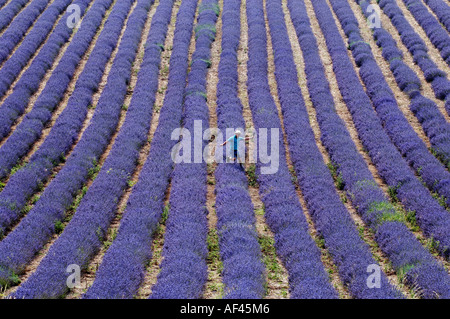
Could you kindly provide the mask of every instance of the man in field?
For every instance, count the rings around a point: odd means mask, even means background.
[[[236,130],[234,135],[227,140],[223,143],[220,145],[223,146],[228,143],[230,143],[230,150],[232,155],[233,153],[233,157],[229,157],[233,162],[237,160],[240,164],[241,168],[243,168],[242,162],[243,162],[238,151],[239,142],[242,140],[248,140],[251,138],[249,137],[245,137],[247,138],[240,137],[241,133],[241,131],[240,130]]]

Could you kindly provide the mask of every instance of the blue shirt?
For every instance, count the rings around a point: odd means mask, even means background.
[[[240,137],[236,137],[236,135],[235,135],[231,137],[227,140],[227,142],[231,142],[232,139],[233,141],[233,143],[230,143],[230,149],[232,153],[234,150],[238,150],[238,143],[240,140],[244,140],[244,138]]]

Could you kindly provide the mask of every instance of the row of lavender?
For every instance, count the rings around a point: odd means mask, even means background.
[[[336,191],[332,175],[325,164],[321,153],[316,143],[314,133],[311,128],[308,115],[302,93],[297,81],[298,77],[281,5],[281,1],[267,1],[266,8],[272,41],[275,66],[275,73],[286,135],[292,160],[299,184],[317,230],[324,240],[325,244],[337,267],[342,281],[355,298],[400,298],[404,297],[389,282],[385,274],[381,273],[381,287],[375,289],[367,284],[367,270],[370,265],[377,265],[368,246],[359,235],[357,228]]]
[[[99,135],[100,131],[93,131],[96,123],[100,123],[99,130],[105,131],[105,127],[111,126],[111,121],[95,115],[91,124],[64,167],[44,191],[35,205],[17,227],[0,242],[2,272],[1,278],[7,282],[13,273],[20,273],[27,263],[44,244],[55,231],[55,221],[63,219],[67,208],[72,204],[73,198],[86,180],[90,170],[96,167],[94,163],[102,154],[108,135]],[[27,175],[31,169],[25,169],[14,174],[0,196],[3,198],[22,199],[22,207],[26,200],[27,191],[31,194],[33,189],[20,188],[40,181]],[[131,0],[120,5],[115,5],[109,16],[110,22],[105,27],[96,45],[106,46],[109,39],[103,35],[107,34],[109,38],[115,35],[117,41],[125,19],[132,4]],[[126,78],[119,77],[113,85],[117,85],[117,90],[109,84],[108,88],[102,96],[101,104],[109,105],[114,98],[111,94],[123,87],[126,91]],[[91,9],[86,19],[93,17],[99,24],[108,5],[108,1],[98,1]],[[118,71],[114,71],[114,66],[125,75],[127,71],[125,62],[132,58],[133,50],[116,61],[111,70],[116,76]],[[9,211],[5,209],[2,216],[3,225],[9,225],[20,217],[19,211]],[[99,54],[91,54],[90,58],[100,66]],[[129,49],[130,43],[124,42],[122,50]],[[35,162],[31,168],[39,169],[39,162]],[[91,99],[92,91],[84,91],[90,94],[85,100]],[[77,100],[81,98],[75,94],[71,96]],[[108,107],[113,107],[121,101],[119,100]],[[111,109],[106,109],[103,113],[111,112]],[[99,142],[95,138],[97,134],[101,140]],[[46,148],[42,148],[38,151],[46,152]],[[97,111],[101,112],[102,108],[100,104]],[[117,43],[110,43],[111,48]],[[107,60],[110,56],[106,56],[103,60]],[[52,172],[50,167],[47,173]],[[53,150],[49,148],[47,152]]]
[[[364,43],[359,31],[359,25],[347,1],[337,0],[331,4],[345,33],[348,37],[349,47],[355,60],[360,67],[359,72],[368,94],[388,136],[406,159],[416,170],[426,185],[446,198],[450,199],[450,174],[426,148],[423,142],[417,135],[399,109],[394,96],[373,56],[369,45]],[[424,195],[434,202],[435,207],[439,209],[433,218],[424,210],[418,217],[429,215],[428,224],[419,224],[427,234],[437,234],[441,238],[433,237],[441,243],[440,251],[444,256],[450,254],[450,242],[448,236],[450,224],[450,217],[442,206],[438,205],[423,186]],[[447,122],[440,130],[441,136],[437,137],[447,149],[450,145],[450,139]],[[400,82],[406,80],[401,77]],[[418,95],[416,91],[412,96]],[[414,183],[419,185],[415,179]]]
[[[431,100],[423,96],[420,91],[421,87],[421,83],[417,76],[411,68],[404,63],[402,53],[398,48],[396,42],[388,32],[381,27],[373,29],[373,36],[377,44],[382,50],[382,55],[390,65],[390,68],[400,88],[409,95],[411,101],[410,108],[418,119],[427,135],[430,139],[431,144],[437,155],[446,166],[450,168],[450,125],[438,109],[436,104]],[[450,174],[444,168],[440,168],[435,164],[430,167],[431,174],[423,174],[423,169],[428,170],[426,163],[422,163],[426,158],[418,153],[415,158],[417,161],[413,164],[431,189],[448,199],[446,203],[450,204]],[[434,66],[428,72],[433,72],[427,74],[427,80],[434,82],[435,80],[444,79],[447,86],[447,90],[450,94],[450,84],[445,75]],[[368,7],[371,1],[356,1],[361,7],[363,13],[368,17],[369,16]],[[357,43],[351,49],[358,50]],[[422,144],[422,154],[426,153]],[[413,147],[407,152],[414,152]],[[404,131],[399,125],[398,130]],[[421,47],[420,42],[416,47]],[[445,89],[446,85],[441,88]]]
[[[59,102],[68,84],[69,80],[73,75],[74,69],[80,60],[82,55],[86,49],[92,36],[83,39],[83,45],[80,46],[80,35],[73,38],[67,51],[75,55],[79,53],[76,60],[72,56],[71,67],[67,65],[69,58],[65,55],[55,69],[44,90],[40,95],[31,112],[24,117],[23,123],[19,124],[10,137],[0,149],[0,178],[5,178],[20,159],[29,149],[44,127],[39,123],[48,121],[51,116],[51,112],[43,113],[42,109],[52,110]],[[64,19],[62,19],[36,57],[15,86],[13,92],[2,105],[0,111],[0,140],[4,140],[11,131],[11,126],[25,110],[32,96],[36,91],[47,70],[51,67],[62,45],[71,39],[72,29],[68,28]],[[8,60],[0,71],[0,76],[7,72],[10,61],[15,69],[21,62],[16,59],[18,53],[19,59],[24,56],[20,51],[32,52],[36,49],[26,46],[26,40],[14,55]],[[73,2],[85,11],[91,1],[80,0]],[[86,25],[80,33],[95,32],[95,30]],[[52,87],[51,94],[53,100],[49,101],[48,87]],[[48,97],[43,106],[42,97]],[[19,75],[20,67],[15,74]]]
[[[325,0],[316,0],[313,4],[320,26],[325,37],[340,90],[348,106],[360,138],[369,155],[377,168],[380,175],[393,190],[406,209],[414,211],[418,224],[426,236],[439,242],[439,252],[448,259],[450,251],[450,240],[448,233],[450,222],[448,212],[435,201],[429,192],[418,180],[390,139],[383,127],[359,79],[347,54],[347,49],[336,25],[328,22],[333,20],[332,14]],[[364,82],[373,86],[369,82],[373,80],[376,84],[377,79],[370,76],[377,66],[368,58],[363,58],[359,69]],[[374,105],[383,107],[385,101],[391,103],[392,99],[383,96],[387,91],[371,89],[368,93],[375,97],[379,91],[381,98],[374,98]],[[353,51],[356,60],[360,60],[359,51]],[[390,125],[395,131],[395,122]],[[362,50],[362,54],[368,56],[366,52]]]
[[[401,37],[403,43],[411,54],[415,62],[421,69],[424,74],[426,80],[431,83],[435,95],[438,99],[445,100],[445,108],[448,114],[450,114],[450,82],[447,78],[446,72],[440,70],[428,54],[428,49],[424,42],[407,20],[395,1],[387,0],[380,0],[379,4],[383,11],[388,16]]]
[[[13,23],[14,27],[19,26],[27,27],[27,29],[32,25],[34,21],[44,9],[47,5],[49,1],[35,0],[30,4],[26,4],[31,0],[20,0],[16,1],[11,1],[8,5],[4,7],[0,13],[0,31],[1,31],[8,27],[13,19],[18,21]],[[22,31],[22,36],[24,33]],[[4,61],[5,59],[0,60]]]
[[[66,267],[75,264],[85,270],[90,260],[101,247],[123,191],[126,187],[128,178],[135,168],[139,145],[123,143],[128,133],[133,134],[128,124],[119,135],[98,175],[81,201],[72,218],[61,235],[55,242],[36,270],[10,297],[17,298],[57,298],[62,296],[68,291]],[[44,207],[38,203],[36,207],[43,208],[43,212],[55,212],[55,207],[60,209],[59,215],[50,217],[43,226],[49,227],[49,221],[64,215],[64,204],[73,199],[76,190],[75,186],[81,187],[88,176],[87,168],[93,159],[98,159],[107,147],[117,127],[131,74],[132,65],[135,60],[145,22],[153,0],[138,0],[127,19],[127,14],[135,1],[119,1],[112,10],[116,9],[128,21],[115,58],[108,76],[108,80],[100,98],[96,111],[89,126],[66,164],[51,184],[60,186],[57,192],[60,198],[64,198],[66,202],[59,202],[53,197],[51,204]],[[117,19],[119,24],[125,20]],[[46,191],[51,189],[49,185]]]
[[[7,21],[11,21],[14,17],[20,10],[24,8],[24,6],[31,0],[19,0],[14,3],[13,4],[11,0],[0,0],[0,10],[0,17],[2,17],[2,19],[7,19]]]
[[[385,13],[391,20],[401,37],[401,40],[412,56],[414,61],[420,68],[424,74],[426,81],[430,83],[437,99],[445,100],[445,108],[448,114],[450,114],[450,83],[445,72],[439,69],[436,64],[431,58],[428,53],[428,48],[424,42],[407,20],[395,1],[382,0],[378,3]],[[387,46],[393,46],[390,39],[392,35],[384,35],[384,31],[378,31],[373,34],[377,34],[378,45]],[[421,122],[429,112],[422,111],[422,109],[427,110],[428,103],[424,103],[425,107],[420,108],[421,104],[417,104],[413,109]],[[360,5],[365,7],[365,1],[361,1]],[[432,119],[436,118],[436,115],[433,114]],[[395,64],[398,65],[402,63],[400,61]],[[421,101],[420,96],[417,96]],[[425,112],[424,116],[421,115]],[[428,123],[432,123],[432,120]]]
[[[106,24],[79,78],[66,106],[56,121],[49,134],[40,147],[31,157],[28,163],[9,178],[8,183],[0,194],[0,232],[4,232],[10,226],[20,217],[21,211],[30,197],[52,173],[53,168],[64,160],[67,153],[77,139],[86,117],[88,108],[92,103],[92,94],[97,91],[107,63],[119,38],[125,16],[120,13],[111,14],[108,20],[116,22]],[[73,75],[74,71],[101,23],[107,7],[111,5],[112,0],[97,0],[96,5],[88,13],[91,23],[86,23],[80,31],[80,36],[73,39],[73,45],[62,60],[57,72],[53,73],[53,78],[48,83],[35,105],[36,109],[30,112],[30,118],[22,122],[17,129],[17,136],[23,131],[28,132],[29,125],[41,126],[36,133],[40,135],[45,122],[51,117],[51,112],[62,98],[66,88],[63,84],[69,84],[69,74]],[[33,138],[24,140],[29,149],[38,136],[33,136]]]
[[[280,150],[278,151],[279,161],[278,171],[273,174],[260,174],[262,164],[259,160],[256,166],[260,195],[265,207],[265,219],[275,236],[275,247],[288,272],[291,298],[337,298],[338,294],[331,284],[321,261],[321,253],[309,233],[309,228],[298,198],[287,166],[280,122],[274,101],[271,95],[267,77],[268,62],[266,30],[262,2],[255,0],[246,1],[246,7],[248,27],[248,53],[249,59],[247,64],[249,104],[252,113],[255,129],[265,128],[278,129]],[[269,141],[268,149],[272,149],[270,143],[277,143],[273,141]]]
[[[390,259],[398,275],[407,277],[411,287],[419,287],[423,297],[435,297],[434,291],[445,298],[448,293],[449,278],[445,270],[420,243],[401,220],[396,220],[397,213],[373,178],[373,177],[351,138],[342,120],[337,114],[330,89],[321,60],[316,40],[312,31],[304,3],[300,1],[289,1],[288,5],[293,23],[303,54],[308,87],[310,96],[317,115],[318,121],[321,131],[321,139],[327,150],[344,183],[344,187],[350,199],[365,222],[375,232],[375,239],[383,251]]]
[[[68,28],[63,13],[72,0],[56,0],[46,9],[35,23],[20,45],[10,57],[9,55],[14,49],[17,44],[22,38],[28,28],[21,32],[20,28],[13,23],[5,32],[0,39],[0,45],[1,49],[0,58],[0,63],[6,60],[0,71],[0,77],[2,81],[0,88],[0,97],[3,97],[14,81],[18,77],[20,73],[47,38],[57,20],[62,17],[56,28],[52,33],[53,34],[43,46],[37,57],[21,79],[14,85],[14,93],[9,96],[2,105],[0,110],[0,140],[4,138],[9,131],[11,125],[24,110],[31,95],[38,90],[40,80],[44,77],[45,73],[51,66],[60,48],[68,39],[73,30]]]
[[[421,0],[402,0],[415,19],[421,26],[432,43],[440,52],[442,57],[449,66],[450,64],[450,36],[442,26],[436,19],[428,10],[425,5]]]
[[[420,81],[415,73],[403,60],[403,55],[392,36],[381,26],[373,30],[373,36],[381,50],[384,58],[389,64],[392,72],[401,90],[408,94],[411,101],[410,108],[421,124],[426,134],[430,139],[431,144],[437,155],[446,166],[450,168],[450,125],[445,119],[438,109],[437,105],[431,100],[423,96],[420,91],[421,87]],[[422,62],[417,61],[422,67],[427,81],[431,82],[437,96],[444,97],[450,93],[450,83],[447,79],[445,73],[439,70],[433,62],[422,56]],[[426,48],[424,42],[420,40],[414,46],[413,56],[421,51],[426,54]],[[447,198],[450,204],[450,179],[445,187],[440,186],[441,191],[439,193]],[[368,17],[370,13],[367,11],[370,1],[356,1],[361,7],[363,13]],[[442,172],[436,172],[441,176]],[[449,179],[448,173],[445,173]]]
[[[450,174],[443,166],[428,150],[424,142],[419,137],[409,123],[400,109],[394,95],[372,53],[370,45],[364,42],[359,30],[359,25],[348,3],[334,0],[331,4],[348,39],[348,43],[354,59],[359,68],[359,73],[362,81],[365,85],[367,93],[384,128],[391,140],[408,162],[420,175],[425,184],[432,190],[450,200]],[[419,98],[413,100],[414,105],[422,101],[418,95],[421,84],[419,79],[412,71],[408,72],[402,67],[396,68],[400,61],[396,60],[391,65],[397,74],[396,79],[399,87],[409,93],[411,97]],[[430,138],[431,143],[435,149],[440,150],[441,154],[450,154],[450,126],[442,117],[441,127],[436,126],[439,122],[434,121],[433,126],[437,128],[426,130]],[[405,71],[399,76],[400,70]],[[440,114],[438,110],[434,115]],[[415,106],[410,106],[413,110]],[[449,156],[446,161],[450,160]]]
[[[116,238],[104,257],[92,286],[82,298],[132,298],[136,295],[141,284],[145,277],[146,267],[152,255],[151,247],[152,237],[162,216],[165,194],[173,167],[173,163],[170,157],[170,150],[176,143],[170,139],[172,131],[181,125],[182,115],[183,94],[186,84],[186,78],[188,66],[188,55],[197,1],[182,1],[177,15],[173,41],[173,47],[170,60],[168,84],[159,118],[159,123],[151,142],[150,153],[140,173],[138,181],[133,188],[125,210]],[[148,82],[152,87],[158,83],[153,83],[157,78],[158,67],[160,63],[152,48],[144,57],[138,81],[138,85],[135,91],[136,103],[146,103],[146,94]],[[170,20],[172,1],[163,1],[158,7],[153,19],[162,19],[154,26],[166,24],[166,28],[158,31],[152,25],[147,43],[151,41],[156,44],[162,44],[167,25]]]
[[[220,163],[215,172],[216,211],[218,219],[217,226],[221,259],[223,263],[224,298],[253,299],[263,298],[264,293],[264,266],[261,260],[261,253],[255,226],[254,208],[247,187],[248,181],[244,171],[236,164]],[[222,19],[223,23],[221,52],[218,73],[219,80],[217,86],[217,113],[218,127],[221,132],[225,132],[227,128],[244,128],[245,124],[242,114],[243,106],[237,95],[238,89],[238,67],[237,50],[239,46],[241,28],[240,13],[241,1],[237,0],[224,0]]]
[[[152,294],[150,298],[158,299],[163,298],[200,298],[207,279],[207,271],[206,258],[208,253],[207,242],[208,224],[207,226],[206,191],[207,164],[203,162],[199,163],[183,163],[176,163],[172,176],[172,183],[169,200],[170,210],[167,221],[162,254],[164,258],[161,264],[156,284],[152,288]],[[211,52],[211,45],[215,38],[215,26],[218,16],[217,9],[217,0],[203,0],[199,8],[198,20],[195,29],[196,44],[191,63],[191,67],[186,88],[183,107],[184,117],[184,129],[194,133],[194,122],[199,123],[203,129],[207,129],[209,125],[209,112],[205,97],[206,93],[206,80]],[[194,154],[195,141],[191,146],[191,154]],[[203,150],[207,142],[203,140],[201,145]]]
[[[438,109],[436,104],[431,100],[424,97],[420,92],[421,88],[421,84],[419,79],[413,70],[404,63],[402,52],[398,49],[395,40],[381,25],[373,30],[373,36],[377,44],[382,50],[382,55],[387,61],[400,89],[409,95],[411,101],[410,108],[421,124],[426,134],[430,139],[431,145],[439,159],[448,167],[450,167],[450,125],[445,119]],[[431,82],[434,90],[437,97],[443,98],[450,93],[450,84],[445,73],[437,68],[435,64],[428,58],[426,46],[417,34],[406,34],[402,39],[406,37],[411,37],[411,40],[404,40],[411,50],[416,63],[418,63],[424,72],[427,81]],[[439,169],[435,164],[431,174],[424,174],[423,176],[429,188],[446,197],[450,204],[450,188],[448,187],[450,182],[450,175],[443,168]],[[370,13],[367,11],[371,1],[355,1],[359,3],[364,14],[368,17]],[[417,162],[414,165],[417,170],[419,166],[418,173],[422,175],[422,169],[424,168],[421,163]],[[423,160],[431,156],[417,154],[418,158]],[[426,154],[423,144],[421,154]],[[404,130],[400,127],[398,127],[399,132]],[[404,19],[400,22],[408,23]],[[354,50],[359,50],[355,46]]]
[[[424,0],[424,1],[436,15],[438,18],[441,24],[444,25],[448,32],[450,32],[450,9],[449,5],[442,0]]]

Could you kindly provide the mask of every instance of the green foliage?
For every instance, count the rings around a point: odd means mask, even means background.
[[[256,166],[255,164],[251,164],[248,168],[246,174],[247,174],[249,186],[254,187],[258,187],[258,184],[256,174],[255,175],[256,170]]]
[[[342,174],[337,172],[338,169],[336,165],[331,162],[330,161],[327,165],[328,169],[329,169],[334,181],[336,186],[338,190],[343,190],[345,185],[345,183],[342,177]]]
[[[60,220],[56,220],[54,224],[54,229],[56,234],[60,234],[64,230],[65,226]]]
[[[218,236],[217,231],[216,229],[211,229],[208,233],[207,239],[208,251],[208,255],[207,260],[208,262],[211,266],[213,270],[217,270],[218,272],[222,272],[223,270],[223,264],[220,257],[219,240]]]
[[[268,236],[262,236],[257,239],[260,245],[264,263],[265,263],[269,279],[274,280],[279,280],[282,271],[281,267],[277,261],[277,258],[274,239]]]
[[[165,224],[167,220],[169,213],[170,209],[170,205],[171,204],[167,203],[164,208],[163,211],[161,220],[161,224]]]
[[[398,203],[399,201],[398,197],[397,196],[397,191],[400,186],[400,184],[394,187],[390,186],[388,188],[388,194],[390,198],[393,203]]]
[[[408,264],[404,265],[397,270],[397,275],[401,283],[404,279],[406,275],[409,271],[415,267],[415,264]]]
[[[324,238],[316,238],[314,239],[317,246],[318,247],[321,249],[325,249],[325,242]]]

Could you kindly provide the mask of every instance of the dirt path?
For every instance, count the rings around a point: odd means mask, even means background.
[[[208,169],[207,186],[207,198],[206,207],[208,211],[208,245],[209,249],[208,266],[208,278],[203,295],[203,299],[215,299],[222,298],[223,290],[220,255],[217,232],[217,217],[215,209],[216,196],[215,195],[215,171],[218,163],[214,162],[207,165]],[[209,109],[209,128],[217,128],[217,94],[218,70],[220,59],[222,36],[222,24],[223,0],[219,0],[218,3],[220,12],[216,24],[216,35],[215,40],[212,44],[211,49],[211,65],[207,75],[206,84],[207,82],[207,102]],[[215,154],[216,141],[215,140],[210,143],[211,156]]]
[[[316,243],[320,243],[320,237],[316,230],[301,190],[299,186],[291,158],[290,157],[289,147],[284,127],[284,119],[282,113],[282,109],[278,95],[276,78],[274,73],[275,71],[274,58],[271,37],[268,24],[266,11],[264,6],[266,26],[266,30],[268,41],[268,74],[270,89],[276,105],[282,128],[284,141],[284,146],[286,154],[287,164],[292,176],[296,191],[298,197],[309,226],[309,233]],[[331,283],[337,290],[341,298],[350,298],[350,294],[341,282],[336,268],[329,253],[322,245],[317,245],[321,252],[321,258],[325,268],[330,278]],[[306,88],[306,81],[304,73],[304,64],[301,55],[298,55],[292,47],[294,55],[294,61],[296,64],[298,75],[298,84],[302,89],[302,93],[305,103],[311,104]],[[285,15],[285,22],[290,20],[290,16],[287,16],[285,12],[287,9],[285,0],[282,4]],[[288,35],[292,43],[292,36],[296,35],[291,33],[293,32],[292,25],[290,25],[291,29],[288,29]],[[326,157],[324,157],[324,161],[326,161]],[[319,139],[319,145],[321,145]]]

